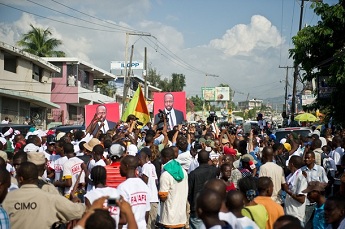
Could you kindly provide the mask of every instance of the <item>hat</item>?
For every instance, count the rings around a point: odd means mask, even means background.
[[[206,141],[206,139],[204,138],[199,138],[199,142],[201,143],[205,143]]]
[[[109,149],[109,153],[111,156],[115,156],[120,157],[124,154],[125,148],[119,144],[116,143],[112,145],[111,146]]]
[[[283,144],[285,149],[289,151],[291,151],[291,145],[289,143],[285,143]]]
[[[312,132],[312,135],[315,134],[319,136],[320,138],[320,131],[316,129]]]
[[[233,156],[236,156],[237,153],[235,149],[225,146],[223,149],[224,153],[225,154]]]
[[[276,135],[274,134],[270,134],[269,137],[270,139],[275,140],[276,140]]]
[[[29,152],[28,154],[27,152],[28,161],[34,163],[36,165],[41,165],[46,163],[46,159],[44,153],[42,152]]]
[[[318,191],[320,192],[325,191],[325,187],[327,186],[327,183],[322,183],[318,181],[313,181],[309,182],[307,188],[301,192],[304,193],[308,193],[312,191]]]
[[[128,146],[127,149],[128,155],[136,156],[137,152],[138,154],[138,149],[136,145],[132,144]]]
[[[84,148],[85,148],[89,151],[92,151],[94,146],[95,146],[101,143],[97,138],[93,138],[88,142],[83,144]]]
[[[142,152],[148,155],[149,156],[151,156],[152,153],[150,148],[146,147],[144,147],[140,150],[140,154]]]
[[[245,161],[249,161],[247,162],[251,161],[255,164],[259,163],[254,159],[254,157],[253,156],[247,153],[247,154],[242,155],[242,160]]]
[[[65,132],[59,132],[56,137],[56,141],[59,141],[65,134]]]
[[[229,139],[227,138],[222,138],[222,144],[224,144],[229,143]]]
[[[24,147],[24,152],[37,152],[39,149],[40,148],[32,143],[30,143],[28,144]]]
[[[284,144],[287,140],[286,138],[283,138],[280,140],[280,144]]]

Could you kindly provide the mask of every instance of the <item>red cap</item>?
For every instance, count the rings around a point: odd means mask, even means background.
[[[224,154],[227,154],[232,156],[236,156],[237,153],[235,149],[225,146],[223,149]]]

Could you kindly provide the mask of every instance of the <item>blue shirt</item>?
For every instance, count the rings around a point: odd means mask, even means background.
[[[9,229],[10,227],[10,223],[9,218],[6,211],[2,208],[2,205],[0,205],[0,228],[3,229]]]
[[[313,221],[313,229],[323,229],[327,227],[328,226],[325,222],[324,213],[324,204],[319,207],[316,204],[315,207]]]

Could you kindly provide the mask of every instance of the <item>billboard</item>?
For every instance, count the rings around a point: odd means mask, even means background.
[[[111,68],[109,69],[114,70],[121,70],[125,69],[125,61],[111,61]],[[136,61],[132,61],[131,69],[134,70],[143,70],[144,68],[143,62]],[[129,61],[128,63],[127,61],[127,67],[129,70],[130,65]]]
[[[202,87],[202,99],[204,99],[206,101],[230,101],[230,88],[228,87]]]

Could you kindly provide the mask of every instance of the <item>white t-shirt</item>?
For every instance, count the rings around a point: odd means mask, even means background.
[[[51,165],[54,169],[55,173],[55,177],[54,181],[59,181],[61,179],[63,171],[63,166],[68,160],[67,156],[66,156],[58,158],[54,162],[52,159],[51,164]]]
[[[305,195],[307,194],[301,192],[306,189],[308,185],[307,180],[303,175],[301,170],[299,168],[294,174],[290,174],[286,179],[288,185],[293,194],[300,195],[300,194]],[[290,195],[286,195],[285,204],[285,205],[284,209],[286,214],[295,216],[296,217],[302,222],[303,222],[305,214],[305,211],[306,201],[302,204],[296,200],[291,197]]]
[[[89,164],[88,169],[91,174],[91,172],[92,168],[96,166],[103,166],[103,167],[107,165],[105,164],[104,160],[101,159],[96,162],[94,159],[92,159]],[[87,187],[87,192],[92,191],[90,190],[94,189],[94,186],[90,184],[88,184]],[[91,175],[89,175],[89,179],[91,179]],[[93,161],[93,162],[91,166],[91,161]]]
[[[131,205],[134,216],[138,226],[138,229],[146,229],[146,224],[145,215],[147,211],[150,211],[150,206],[149,193],[150,191],[147,185],[143,182],[141,178],[128,178],[117,187],[118,192],[122,195],[125,200]],[[127,228],[127,225],[123,225],[123,228]]]
[[[259,229],[259,226],[258,228],[257,224],[247,217],[243,217],[241,218],[237,218],[238,223],[241,225],[243,229]]]
[[[72,179],[72,183],[71,187],[66,187],[64,193],[66,194],[70,194],[71,190],[72,191],[75,184],[81,171],[82,171],[81,166],[81,165],[83,162],[84,161],[76,157],[71,157],[73,158],[69,158],[67,162],[63,165],[63,179],[67,179],[70,178]],[[80,178],[79,183],[84,183],[85,181],[85,174],[86,173],[82,172]]]
[[[97,188],[91,191],[84,195],[84,197],[88,199],[91,205],[95,200],[96,200],[104,196],[109,196],[109,198],[113,198],[117,199],[120,198],[120,195],[117,189],[109,187],[106,187],[102,188]],[[109,212],[112,218],[115,220],[116,224],[116,228],[118,228],[119,219],[120,214],[120,210],[119,207],[112,206],[108,206],[106,201],[105,200],[104,207],[108,207]]]
[[[168,194],[167,199],[161,203],[161,214],[160,223],[164,225],[178,225],[185,224],[187,220],[186,212],[185,210],[187,202],[188,190],[188,176],[186,171],[183,168],[182,170],[184,174],[184,179],[178,182],[166,171],[161,174],[160,181],[160,188],[159,192],[167,192]]]
[[[159,202],[158,195],[158,191],[156,183],[156,181],[158,178],[156,172],[155,166],[149,161],[142,166],[141,173],[146,176],[148,177],[148,182],[147,184],[150,190],[149,197],[150,202],[152,203]]]

